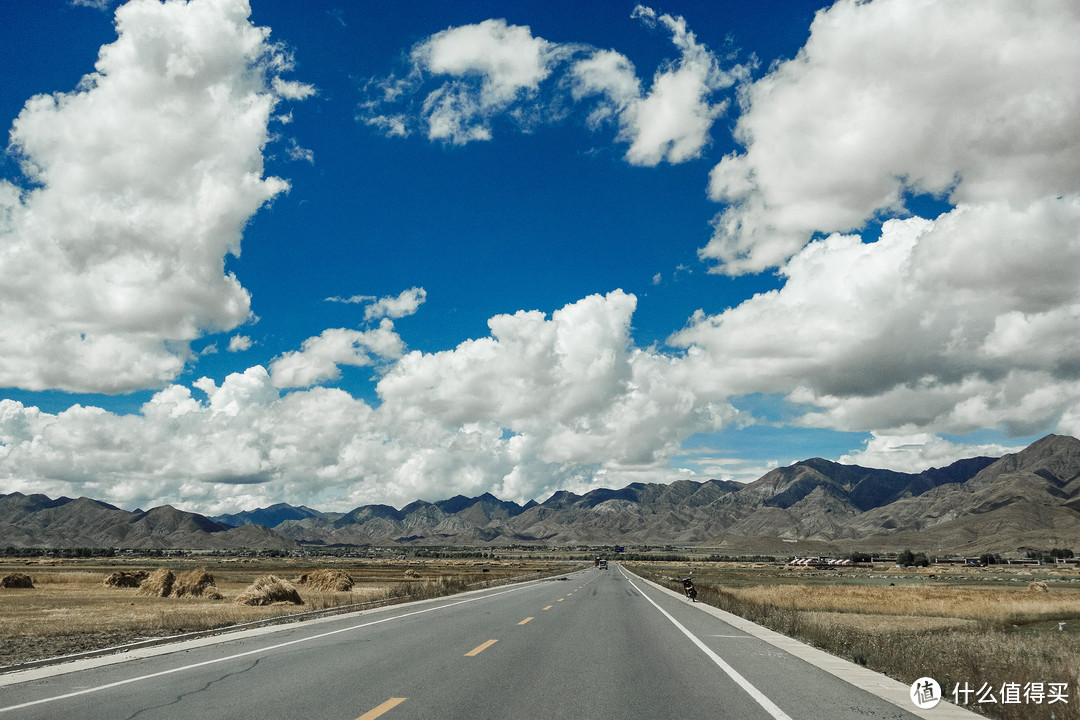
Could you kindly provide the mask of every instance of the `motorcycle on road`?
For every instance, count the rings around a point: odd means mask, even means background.
[[[682,580],[684,591],[686,595],[692,602],[696,602],[697,591],[690,577],[688,576]]]

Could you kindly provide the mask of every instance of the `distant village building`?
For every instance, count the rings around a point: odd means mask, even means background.
[[[788,563],[789,566],[826,567],[846,566],[848,567],[857,565],[852,559],[837,559],[815,556],[810,557],[803,557],[795,558]]]

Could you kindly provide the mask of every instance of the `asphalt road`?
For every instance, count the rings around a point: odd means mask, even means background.
[[[561,580],[551,579],[241,635],[129,660],[76,670],[63,667],[0,681],[0,720],[27,718],[101,719],[222,718],[341,720],[541,719],[731,718],[741,720],[850,720],[914,718],[908,712],[704,612],[682,598],[658,590],[614,564],[608,570],[588,569]]]

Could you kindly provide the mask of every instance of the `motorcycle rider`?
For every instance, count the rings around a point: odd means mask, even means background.
[[[696,602],[696,598],[697,592],[691,579],[688,575],[682,581],[683,586],[686,596],[694,602]]]

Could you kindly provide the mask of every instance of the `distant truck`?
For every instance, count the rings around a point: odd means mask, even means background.
[[[598,566],[600,569],[604,569],[606,570],[608,566],[608,563],[606,559],[602,559],[598,561]]]

